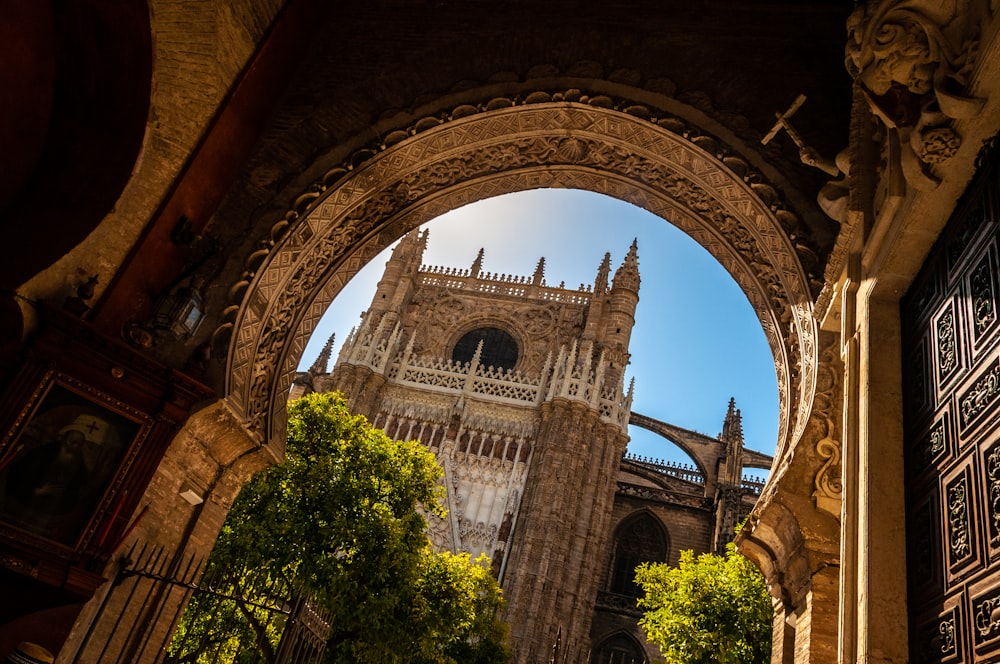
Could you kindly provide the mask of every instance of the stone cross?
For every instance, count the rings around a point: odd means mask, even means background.
[[[804,164],[817,168],[834,177],[840,174],[840,169],[832,162],[823,158],[812,148],[806,145],[800,134],[796,131],[789,121],[792,116],[806,101],[806,96],[801,93],[784,113],[776,113],[777,122],[766,135],[762,138],[761,143],[765,145],[771,141],[783,128],[798,148],[800,159]]]
[[[806,95],[800,94],[787,110],[783,113],[776,113],[777,122],[766,135],[762,138],[761,143],[766,145],[783,129],[787,132],[789,136],[800,150],[806,147],[804,142],[798,133],[790,123],[789,120],[806,101]]]

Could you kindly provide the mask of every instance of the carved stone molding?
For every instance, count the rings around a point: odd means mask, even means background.
[[[813,407],[813,416],[822,422],[825,432],[815,445],[816,454],[823,462],[814,479],[814,489],[812,496],[817,508],[840,520],[843,492],[842,469],[842,445],[839,425],[841,414],[843,366],[839,358],[839,336],[831,333],[823,333],[825,343],[821,352],[819,366],[817,373],[817,389]]]
[[[757,311],[775,357],[781,404],[781,450],[803,432],[815,384],[816,326],[811,307],[813,289],[797,250],[782,226],[783,213],[774,189],[746,177],[745,162],[738,163],[708,137],[672,131],[686,129],[672,121],[585,103],[548,98],[518,106],[500,102],[446,123],[436,122],[411,135],[387,136],[385,148],[351,170],[336,169],[301,199],[275,234],[276,242],[246,284],[234,285],[234,294],[241,295],[229,357],[227,392],[229,401],[251,430],[263,438],[281,438],[284,424],[284,399],[297,361],[316,322],[344,283],[379,251],[412,228],[458,206],[503,193],[543,187],[572,187],[606,194],[640,206],[680,227],[714,255],[733,275]]]
[[[446,517],[429,519],[436,544],[448,545],[453,550],[461,550],[476,556],[483,553],[493,556],[498,550],[505,551],[509,541],[528,474],[528,464],[522,461],[514,461],[459,452],[449,446],[439,451],[438,460],[445,470],[444,482],[447,489],[449,512]],[[507,441],[516,445],[529,444],[522,439]]]
[[[381,410],[391,416],[407,418],[418,421],[446,424],[450,418],[454,404],[454,399],[449,395],[439,395],[425,392],[419,393],[389,384],[383,392]]]
[[[883,0],[859,6],[848,20],[847,64],[851,74],[862,88],[871,109],[899,138],[898,166],[910,184],[919,189],[933,189],[940,182],[933,169],[956,154],[963,137],[951,124],[953,120],[972,117],[981,110],[984,100],[971,98],[966,92],[978,52],[981,24],[989,9],[986,0]]]
[[[825,462],[816,476],[813,498],[816,504],[817,508],[839,519],[843,486],[841,476],[842,447],[840,442],[828,435],[816,443],[816,452]],[[828,427],[833,430],[833,423],[828,421]]]
[[[711,499],[707,499],[701,494],[689,494],[662,488],[654,488],[618,481],[617,490],[620,495],[639,498],[639,499],[660,501],[668,504],[677,505],[699,509],[711,509]]]

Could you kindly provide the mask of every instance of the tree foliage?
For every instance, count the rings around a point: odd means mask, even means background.
[[[636,581],[645,592],[638,605],[645,611],[640,623],[649,640],[659,646],[667,664],[765,664],[770,661],[773,610],[764,579],[752,563],[736,551],[735,546],[729,543],[724,556],[713,554],[702,554],[696,558],[691,550],[682,551],[678,568],[661,563],[645,563],[637,568]]]
[[[307,595],[330,612],[331,631],[324,661],[330,664],[353,662],[434,664],[506,662],[505,627],[497,616],[503,604],[499,587],[489,571],[489,559],[471,561],[468,555],[439,554],[430,550],[423,513],[443,514],[438,480],[442,473],[431,452],[418,442],[394,442],[363,417],[350,414],[340,394],[311,394],[290,404],[286,461],[254,476],[234,502],[207,564],[206,576],[230,574],[234,591],[248,586],[277,588]],[[259,607],[201,594],[188,606],[171,649],[172,661],[206,661],[203,655],[217,648],[233,652],[232,661],[272,662],[282,621],[267,623]],[[208,643],[197,652],[188,643]]]

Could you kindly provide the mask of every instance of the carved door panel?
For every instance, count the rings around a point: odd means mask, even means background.
[[[998,320],[998,233],[1000,189],[996,169],[989,168],[971,188],[901,305],[904,344],[905,456],[911,663],[1000,662],[1000,324]]]

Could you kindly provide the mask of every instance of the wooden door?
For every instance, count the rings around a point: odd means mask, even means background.
[[[998,233],[1000,186],[995,158],[980,167],[980,171],[902,303],[907,509],[907,550],[911,662],[1000,662],[1000,317],[998,313]]]

